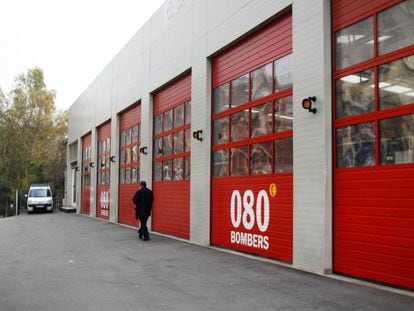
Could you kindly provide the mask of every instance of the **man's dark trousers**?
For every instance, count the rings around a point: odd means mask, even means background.
[[[138,233],[140,238],[143,237],[145,241],[149,239],[149,234],[147,226],[147,221],[149,217],[147,216],[139,216],[140,226],[139,230],[138,228]]]

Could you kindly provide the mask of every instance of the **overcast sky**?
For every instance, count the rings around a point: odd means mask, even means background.
[[[40,67],[44,72],[47,89],[55,89],[57,93],[56,104],[59,109],[67,109],[79,96],[112,59],[162,4],[165,0],[0,0],[0,86],[4,93],[8,93],[12,87],[16,76],[30,68]]]

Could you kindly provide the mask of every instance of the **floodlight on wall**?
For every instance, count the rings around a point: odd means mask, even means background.
[[[109,157],[110,162],[116,163],[115,162],[115,156],[114,155]]]
[[[89,165],[89,166],[93,168],[94,166],[94,162],[90,162]]]
[[[79,166],[76,166],[75,169],[75,171],[79,171]]]
[[[101,164],[101,168],[104,168],[106,165],[103,161]]]
[[[302,100],[302,107],[310,112],[315,113],[316,113],[317,109],[316,108],[312,108],[313,103],[316,101],[316,97],[315,96],[311,96]]]
[[[147,148],[145,145],[144,147],[140,147],[139,150],[140,153],[146,155],[147,153]]]
[[[197,141],[201,141],[203,140],[202,135],[202,130],[198,130],[196,131],[195,131],[191,134],[193,134],[193,138],[199,140]]]

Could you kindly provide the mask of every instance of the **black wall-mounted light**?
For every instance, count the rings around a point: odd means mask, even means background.
[[[144,147],[140,147],[139,150],[140,153],[146,155],[147,153],[147,148],[145,145]]]
[[[114,155],[109,157],[110,162],[116,163],[115,162],[115,156]]]
[[[310,112],[315,113],[316,113],[317,109],[316,108],[312,108],[313,103],[316,101],[316,97],[314,96],[310,96],[310,97],[303,99],[302,103],[302,107]]]
[[[79,166],[76,166],[75,169],[75,171],[79,171]]]
[[[94,166],[94,162],[90,162],[89,165],[89,166],[93,168]]]
[[[106,166],[105,162],[102,162],[101,164],[101,168],[104,168]]]
[[[202,135],[202,130],[198,130],[196,131],[195,131],[191,134],[193,134],[193,138],[199,140],[197,141],[201,141],[203,140]]]

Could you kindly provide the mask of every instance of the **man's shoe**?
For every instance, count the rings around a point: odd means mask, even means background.
[[[143,238],[142,234],[139,234],[139,239],[141,239],[142,241]]]
[[[144,236],[143,241],[149,241],[151,239],[149,237],[145,237]]]

